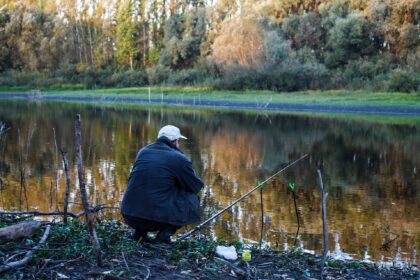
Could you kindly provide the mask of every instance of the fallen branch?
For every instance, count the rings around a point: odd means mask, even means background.
[[[91,279],[91,277],[95,277],[93,278],[100,277],[101,279],[108,280],[120,280],[125,279],[120,277],[111,275],[104,272],[92,271],[91,271],[87,273],[87,279]]]
[[[9,226],[1,228],[0,229],[0,244],[3,244],[12,241],[21,239],[32,235],[33,234],[41,227],[42,223],[38,221],[32,221],[28,222],[24,222]]]
[[[1,213],[0,211],[0,216],[3,215],[23,215],[42,216],[60,216],[64,215],[64,212],[60,211],[47,212],[33,211],[2,211]],[[108,206],[98,205],[99,206],[91,207],[89,212],[91,213],[95,213],[100,211],[104,209],[116,209],[116,207],[112,207]],[[82,211],[76,214],[71,212],[67,212],[67,216],[71,216],[73,218],[77,219],[85,215],[85,211]]]
[[[27,252],[25,256],[22,260],[5,264],[0,266],[0,273],[22,266],[28,263],[31,259],[34,254],[46,240],[48,237],[50,230],[51,226],[49,225],[48,225],[41,239],[37,245],[31,250]]]
[[[47,268],[46,271],[52,270],[57,268],[59,267],[63,267],[67,264],[74,262],[76,262],[82,259],[82,256],[79,257],[75,259],[67,260],[49,260],[45,262],[49,263],[54,264],[56,265]],[[40,269],[37,273],[38,275],[41,271],[41,270],[45,268],[45,265],[44,267]]]
[[[247,275],[247,272],[231,263],[230,262],[220,258],[216,257],[214,257],[214,259],[215,261],[227,266],[232,270],[236,273],[235,274],[239,275],[243,277]]]

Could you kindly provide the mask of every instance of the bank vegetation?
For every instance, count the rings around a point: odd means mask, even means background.
[[[247,0],[237,1],[226,0],[206,1],[145,0],[93,1],[0,0],[0,87],[59,88],[89,88],[147,86],[152,85],[202,86],[217,89],[268,89],[278,91],[291,91],[313,89],[363,89],[375,91],[390,91],[413,92],[419,91],[420,79],[420,31],[419,26],[420,0],[348,0],[280,1],[264,0],[255,2]]]

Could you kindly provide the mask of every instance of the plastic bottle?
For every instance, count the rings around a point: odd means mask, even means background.
[[[247,249],[244,249],[242,253],[242,260],[246,262],[252,261],[251,260],[251,251]]]

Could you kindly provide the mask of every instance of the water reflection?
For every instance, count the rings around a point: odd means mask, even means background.
[[[393,261],[416,263],[416,252],[420,247],[419,195],[420,177],[417,171],[420,163],[420,135],[418,125],[388,125],[302,116],[271,115],[270,120],[250,114],[203,111],[183,111],[165,108],[151,110],[128,108],[111,108],[53,103],[32,103],[0,101],[0,121],[5,122],[10,129],[0,145],[0,176],[4,182],[0,200],[2,209],[19,209],[20,184],[19,153],[17,130],[21,131],[21,148],[25,151],[29,127],[34,133],[30,143],[26,171],[27,197],[29,208],[43,211],[60,210],[64,195],[65,179],[59,155],[56,155],[53,133],[55,127],[58,146],[68,151],[68,157],[71,165],[71,211],[78,212],[80,205],[73,149],[74,119],[77,112],[82,114],[83,151],[88,192],[92,203],[119,206],[131,165],[139,148],[155,140],[160,126],[170,123],[178,125],[189,140],[182,143],[181,149],[192,159],[195,168],[207,184],[202,196],[203,219],[224,207],[293,160],[305,153],[311,154],[308,158],[267,184],[263,192],[263,219],[261,215],[260,193],[256,192],[206,227],[202,233],[208,236],[258,243],[262,234],[264,244],[283,250],[293,247],[297,226],[292,196],[288,186],[289,182],[295,182],[301,222],[298,244],[307,250],[320,253],[322,248],[321,201],[315,168],[321,167],[328,194],[327,211],[331,254],[384,262]],[[119,218],[119,209],[111,209],[105,214],[110,218]],[[395,237],[391,232],[399,235],[386,249],[382,246]]]

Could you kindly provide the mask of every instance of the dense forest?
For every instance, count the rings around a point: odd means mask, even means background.
[[[290,91],[310,89],[357,89],[398,91],[411,92],[420,90],[420,0],[258,0],[78,0],[74,1],[54,0],[0,0],[0,87],[23,86],[38,88],[55,88],[78,87],[82,88],[139,86],[150,85],[188,85],[228,89],[268,89],[280,91]]]

